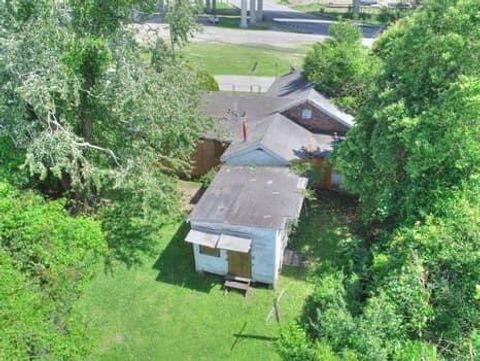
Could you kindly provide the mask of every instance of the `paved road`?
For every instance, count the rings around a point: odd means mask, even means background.
[[[274,81],[276,77],[249,76],[220,75],[216,75],[215,78],[219,85],[221,91],[236,91],[243,92],[262,93],[266,92],[271,85]]]
[[[277,26],[286,30],[303,32],[325,36],[327,36],[329,26],[334,22],[331,17],[304,13],[284,5],[279,4],[274,0],[263,0],[264,16],[264,20],[270,22],[275,26]],[[381,32],[381,28],[377,26],[365,26],[361,24],[358,24],[363,34],[364,38],[369,39],[373,39]],[[241,0],[228,0],[234,6],[240,8],[241,4]]]
[[[288,48],[297,48],[303,45],[309,45],[316,42],[324,40],[326,36],[311,34],[289,32],[285,31],[267,30],[252,30],[232,29],[205,25],[200,33],[198,33],[190,40],[193,42],[212,42],[234,44],[247,44]],[[141,41],[145,41],[148,39],[155,39],[156,34],[165,39],[169,39],[169,32],[168,25],[154,22],[133,25],[138,31],[137,38]]]
[[[328,37],[325,35],[312,34],[273,30],[250,30],[232,29],[206,25],[201,32],[195,35],[192,40],[194,42],[210,42],[234,44],[247,44],[288,48],[292,48],[296,49],[304,45],[310,45],[317,42],[322,41]],[[147,23],[133,25],[138,31],[137,38],[141,41],[145,41],[148,39],[154,39],[157,34],[165,39],[169,39],[169,34],[168,25],[156,22],[147,22]],[[366,46],[371,46],[374,39],[365,38],[361,39]]]

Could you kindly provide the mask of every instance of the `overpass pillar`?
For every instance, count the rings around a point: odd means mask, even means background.
[[[245,28],[249,27],[248,26],[247,21],[247,0],[241,0],[241,16],[240,27]]]
[[[255,11],[256,4],[256,0],[250,0],[250,10],[249,17],[251,26],[252,25],[256,24],[256,9]]]
[[[257,11],[256,16],[257,14],[257,19],[258,21],[262,21],[263,19],[263,0],[257,0]]]

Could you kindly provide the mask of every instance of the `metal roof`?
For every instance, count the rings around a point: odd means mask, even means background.
[[[218,121],[216,129],[205,136],[209,138],[219,139],[229,141],[233,141],[242,139],[242,124],[245,119],[252,125],[268,116],[277,112],[276,110],[286,104],[285,99],[268,97],[260,95],[239,95],[223,92],[212,92],[204,95],[202,105],[204,113]]]
[[[298,176],[285,167],[235,167],[223,166],[191,213],[189,221],[205,222],[223,225],[234,225],[278,229],[285,229],[287,220],[298,218],[304,198],[304,192],[306,184],[306,179]]]
[[[235,236],[223,233],[217,234],[212,233],[198,230],[192,228],[187,235],[185,239],[186,242],[214,248],[229,250],[243,253],[247,253],[250,251],[252,239],[250,238]]]
[[[354,118],[350,115],[342,111],[327,98],[314,89],[313,85],[305,79],[299,70],[294,70],[289,73],[276,79],[276,80],[265,94],[267,97],[284,98],[286,103],[276,111],[282,112],[300,103],[307,102],[317,106],[323,112],[348,127],[352,127]]]
[[[224,161],[232,157],[258,149],[262,149],[267,152],[272,154],[284,161],[288,162],[297,159],[302,159],[305,155],[316,151],[318,147],[314,135],[306,129],[278,113],[276,113],[250,126],[247,124],[247,140],[234,141],[226,150],[220,159]]]

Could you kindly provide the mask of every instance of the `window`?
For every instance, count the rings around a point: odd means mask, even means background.
[[[311,109],[305,108],[302,111],[302,119],[311,119],[312,117],[312,113]]]
[[[200,253],[206,255],[214,257],[220,257],[220,249],[216,248],[207,247],[207,246],[200,245],[199,248]]]

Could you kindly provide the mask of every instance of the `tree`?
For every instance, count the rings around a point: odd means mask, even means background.
[[[382,292],[390,298],[411,340],[427,340],[437,345],[447,359],[473,359],[471,341],[479,322],[480,306],[475,298],[475,285],[479,276],[476,271],[480,265],[478,232],[476,223],[480,211],[478,173],[480,165],[479,127],[480,115],[480,72],[478,68],[478,56],[480,49],[478,42],[480,4],[476,1],[451,1],[427,2],[422,9],[387,32],[376,45],[375,51],[384,63],[372,91],[356,117],[356,125],[338,150],[337,163],[346,175],[346,187],[360,197],[364,224],[371,243],[372,264],[363,276],[369,290],[369,297]]]
[[[58,190],[57,195],[66,195],[70,198],[69,206],[73,211],[94,210],[101,206],[120,207],[120,202],[129,202],[123,214],[126,224],[141,224],[132,221],[138,217],[155,222],[160,214],[174,214],[178,210],[175,183],[176,174],[188,172],[195,142],[209,124],[199,111],[201,85],[197,74],[172,57],[171,62],[157,56],[156,67],[145,61],[145,54],[152,53],[158,54],[159,48],[138,43],[131,23],[132,11],[138,8],[148,13],[157,2],[149,0],[42,1],[13,0],[0,4],[0,80],[0,136],[12,139],[16,148],[25,152],[25,166],[32,180]],[[192,30],[193,22],[185,17],[195,14],[188,9],[189,3],[179,1],[176,6],[172,6],[169,17],[173,31],[172,44],[178,46],[184,44]],[[110,247],[122,249],[122,260],[126,250],[122,242],[127,243],[132,254],[136,253],[134,242],[110,235]],[[159,60],[165,62],[159,72]],[[105,218],[105,228],[111,228]]]
[[[161,182],[152,182],[167,171],[172,172],[188,167],[189,157],[196,139],[203,130],[202,116],[196,111],[199,100],[195,75],[181,66],[170,64],[160,75],[142,61],[144,49],[136,42],[128,25],[132,9],[139,7],[148,9],[155,1],[138,0],[85,2],[72,0],[65,2],[44,1],[30,5],[28,17],[21,11],[28,2],[18,0],[2,6],[2,67],[1,129],[3,134],[13,138],[17,147],[26,148],[26,163],[32,175],[37,175],[42,179],[52,176],[61,179],[66,188],[73,189],[78,200],[90,202],[102,186],[119,187],[128,179],[144,180],[145,193],[153,192],[160,196],[165,177]],[[187,38],[179,35],[182,31],[189,31],[184,25],[172,41],[183,42]]]
[[[480,214],[480,185],[479,181],[480,157],[480,71],[478,66],[480,25],[480,2],[473,0],[448,0],[440,2],[428,0],[415,14],[389,29],[375,45],[374,52],[382,61],[382,65],[346,139],[335,151],[336,165],[344,172],[346,188],[359,197],[362,213],[364,242],[346,244],[348,248],[339,252],[355,259],[367,253],[366,261],[351,267],[348,262],[319,276],[315,292],[306,308],[309,321],[303,328],[307,330],[305,343],[312,345],[318,341],[326,344],[339,356],[352,351],[358,360],[474,360],[478,358],[478,326],[480,322],[480,304],[478,299],[480,259],[480,233],[477,225]]]
[[[378,67],[378,61],[361,43],[361,33],[357,28],[345,22],[340,22],[330,26],[329,33],[332,38],[314,45],[307,55],[304,61],[304,73],[307,79],[313,83],[317,90],[331,97],[347,110],[353,113],[357,110],[370,88]]]
[[[473,16],[478,10],[478,3],[473,1],[446,1],[441,3],[433,2],[424,5],[425,9],[406,19],[385,34],[377,45],[375,51],[384,61],[383,69],[368,99],[356,118],[356,126],[339,149],[338,162],[346,177],[346,188],[361,196],[364,219],[370,224],[377,223],[394,226],[407,220],[413,223],[431,212],[440,211],[443,207],[441,200],[456,189],[467,187],[479,166],[478,123],[480,111],[478,96],[480,90],[478,81],[479,71],[477,59],[480,50],[477,40],[479,21]]]

